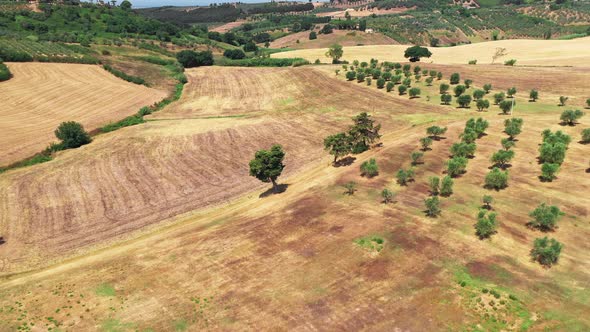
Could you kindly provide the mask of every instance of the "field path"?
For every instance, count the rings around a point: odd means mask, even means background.
[[[0,98],[3,102],[3,108],[0,112],[0,140],[2,147],[2,154],[0,154],[0,167],[31,156],[42,150],[50,143],[56,140],[53,132],[62,121],[76,121],[82,123],[88,131],[135,113],[143,106],[150,105],[166,96],[165,92],[126,82],[112,75],[98,66],[77,64],[31,63],[8,63],[9,67],[14,76],[11,80],[0,83]]]

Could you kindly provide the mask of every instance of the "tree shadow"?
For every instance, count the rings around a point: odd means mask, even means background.
[[[585,145],[590,144],[590,141],[588,141],[586,142],[581,140],[577,142],[580,144]]]
[[[5,239],[2,237],[0,237],[0,245],[4,244],[5,243],[6,243]]]
[[[572,123],[561,121],[559,124],[560,126],[564,127],[568,126],[566,127],[575,127],[578,122],[574,122]]]
[[[354,157],[348,156],[346,157],[341,159],[334,163],[333,164],[334,167],[342,167],[349,166],[354,163],[354,161],[357,159]]]
[[[547,183],[557,179],[557,177],[555,176],[551,179],[550,180],[545,178],[541,176],[536,177],[541,181],[539,182]]]
[[[590,168],[588,168],[587,170],[586,168],[586,173],[590,173]]]
[[[290,184],[281,184],[277,185],[277,189],[276,193],[272,187],[266,191],[259,195],[259,198],[264,198],[275,194],[279,194],[285,192],[287,189],[289,185]]]
[[[498,164],[494,164],[488,167],[488,169],[493,170],[491,169],[498,168],[502,170],[505,170],[513,166],[511,165],[513,164],[507,163],[503,165]]]

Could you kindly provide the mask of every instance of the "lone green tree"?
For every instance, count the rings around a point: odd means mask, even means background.
[[[428,151],[433,142],[432,138],[428,137],[425,137],[420,139],[420,143],[422,147],[422,151]]]
[[[277,179],[281,174],[285,166],[283,163],[285,153],[280,145],[276,144],[271,147],[271,150],[260,150],[255,153],[254,159],[250,161],[249,165],[250,169],[250,175],[255,177],[261,181],[266,183],[271,182],[273,186],[273,190],[276,194],[278,191],[278,186],[276,182]]]
[[[502,169],[505,169],[513,158],[515,154],[513,150],[500,150],[498,151],[492,155],[491,160],[494,165]]]
[[[449,94],[442,94],[440,98],[443,105],[450,105],[450,104],[452,101],[452,96]]]
[[[342,57],[344,52],[343,49],[342,45],[336,44],[332,44],[334,45],[331,45],[326,53],[326,57],[332,58],[332,63],[337,64],[335,63],[339,63],[339,61]]]
[[[447,129],[446,127],[432,126],[430,127],[428,127],[426,131],[430,138],[434,139],[435,140],[440,140],[445,133],[446,133]]]
[[[382,190],[381,195],[383,199],[383,203],[386,204],[393,202],[394,196],[395,198],[395,193],[392,191],[386,188]]]
[[[449,85],[445,83],[441,83],[439,86],[439,90],[440,94],[446,94],[448,91],[450,87]]]
[[[431,195],[435,196],[439,194],[440,190],[440,178],[435,176],[429,178],[429,184]]]
[[[371,178],[377,175],[378,175],[379,171],[377,163],[375,159],[371,157],[371,159],[362,163],[360,167],[362,177],[363,176],[367,176],[365,177]]]
[[[454,85],[459,84],[460,80],[460,74],[458,73],[452,73],[450,77],[450,84]]]
[[[73,121],[69,121],[67,122],[62,122],[55,131],[54,133],[57,138],[61,140],[61,144],[64,149],[76,148],[91,142],[91,136],[86,132],[81,124]]]
[[[507,97],[509,98],[513,98],[517,91],[518,90],[514,87],[512,87],[507,90]]]
[[[539,97],[539,92],[537,90],[533,89],[530,91],[529,98],[531,102],[536,102],[536,101]]]
[[[433,55],[432,54],[427,48],[419,46],[414,46],[407,48],[404,53],[404,57],[409,59],[410,62],[415,62],[420,61],[421,58],[431,58],[429,57]]]
[[[324,139],[324,148],[332,155],[334,155],[334,159],[333,163],[336,164],[338,158],[343,157],[347,155],[352,152],[352,142],[351,137],[344,133],[340,133],[333,135],[329,136]]]
[[[487,95],[491,90],[492,88],[492,84],[491,84],[487,83],[489,84],[484,84],[483,87],[483,89]]]
[[[403,186],[407,185],[407,183],[413,181],[414,179],[414,170],[411,168],[407,170],[402,169],[398,170],[396,176],[398,184],[402,185]]]

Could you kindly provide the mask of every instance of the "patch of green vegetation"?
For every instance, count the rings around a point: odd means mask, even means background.
[[[112,297],[116,296],[116,291],[114,287],[110,284],[106,283],[102,283],[104,284],[99,285],[95,290],[96,295],[101,296],[108,297]]]
[[[136,324],[132,323],[124,323],[119,320],[113,318],[109,318],[111,319],[104,320],[101,325],[101,331],[108,332],[123,332],[132,331],[136,329]]]
[[[355,240],[354,239],[354,243],[365,249],[372,251],[380,252],[383,249],[384,245],[384,241],[383,237],[376,235],[370,235],[368,236],[362,237]]]
[[[181,319],[174,321],[174,330],[177,331],[181,332],[182,331],[186,331],[188,328],[188,322],[184,319]]]

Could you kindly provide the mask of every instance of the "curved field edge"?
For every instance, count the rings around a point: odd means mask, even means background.
[[[0,158],[0,164],[9,164],[26,158],[42,150],[55,139],[53,132],[62,121],[77,121],[83,124],[87,130],[92,130],[112,121],[135,113],[140,107],[153,104],[166,96],[166,92],[128,83],[113,76],[97,66],[73,64],[23,63],[9,63],[14,78],[9,81],[1,83],[0,96],[5,102],[5,109],[0,116],[0,138],[6,151]]]

